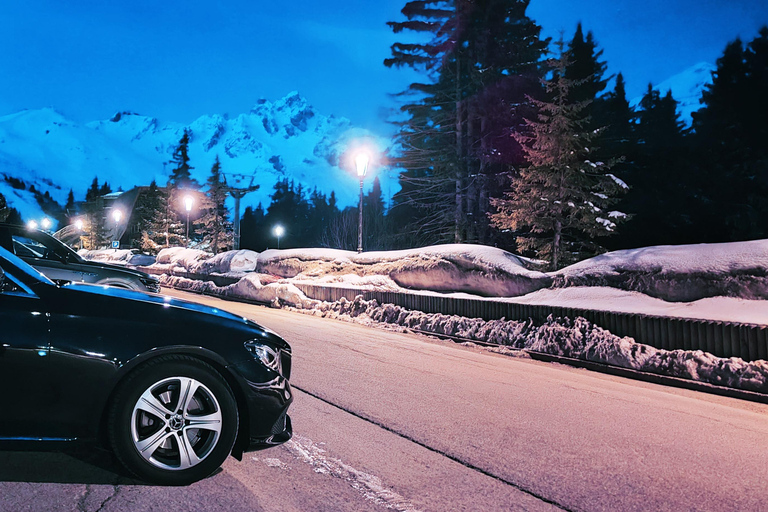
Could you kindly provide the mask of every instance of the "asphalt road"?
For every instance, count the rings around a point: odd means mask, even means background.
[[[215,476],[181,489],[151,486],[127,478],[108,453],[88,449],[71,453],[0,452],[0,511],[21,511],[346,511],[549,510],[620,511],[643,510],[768,510],[768,456],[768,406],[609,376],[564,366],[495,354],[417,335],[398,333],[295,313],[175,292],[172,294],[211,304],[254,319],[284,336],[293,346],[294,439],[281,447],[245,455],[242,463],[230,458]]]

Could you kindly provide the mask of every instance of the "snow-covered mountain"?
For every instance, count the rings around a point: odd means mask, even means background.
[[[0,117],[0,193],[27,218],[38,218],[43,214],[29,186],[42,193],[47,192],[63,206],[70,188],[74,191],[76,200],[81,200],[96,175],[101,183],[108,182],[114,190],[149,184],[154,178],[160,186],[166,183],[172,167],[168,164],[185,128],[191,129],[189,153],[193,177],[204,184],[216,156],[220,158],[228,183],[237,186],[249,186],[251,176],[261,189],[246,196],[242,205],[269,204],[273,186],[278,179],[287,178],[302,184],[305,190],[316,188],[327,195],[334,190],[341,207],[357,204],[357,179],[341,161],[343,155],[354,145],[364,143],[384,150],[386,142],[367,131],[353,127],[347,119],[319,113],[296,91],[273,103],[262,98],[249,112],[237,116],[207,115],[185,125],[127,112],[118,113],[110,120],[78,124],[52,109],[28,110]],[[381,172],[382,188],[386,191],[396,186],[396,180]],[[24,189],[14,179],[24,181]]]
[[[678,102],[678,110],[681,116],[681,120],[689,127],[692,121],[692,113],[702,108],[699,100],[706,85],[712,83],[712,72],[716,70],[716,66],[706,62],[701,62],[653,86],[663,97],[671,89],[673,98]],[[642,98],[638,96],[629,103],[637,108]]]

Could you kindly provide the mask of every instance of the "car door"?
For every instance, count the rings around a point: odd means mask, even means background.
[[[34,438],[47,437],[51,420],[47,413],[52,402],[51,391],[55,383],[51,381],[47,367],[49,358],[48,315],[43,301],[12,275],[0,269],[0,344],[0,438]]]

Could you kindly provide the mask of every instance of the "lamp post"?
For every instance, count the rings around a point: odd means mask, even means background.
[[[355,158],[356,171],[359,178],[360,185],[359,192],[359,216],[358,245],[357,252],[361,253],[363,249],[362,244],[363,214],[363,179],[367,171],[369,160],[369,155],[365,152],[360,152]]]
[[[280,239],[282,235],[283,235],[285,231],[283,226],[279,225],[277,225],[273,228],[273,232],[277,239],[277,249],[280,249]]]
[[[186,214],[186,247],[189,248],[189,223],[190,213],[194,202],[194,198],[190,195],[186,195],[184,199]]]
[[[84,228],[84,222],[82,219],[78,218],[79,219],[76,219],[74,224],[78,232],[79,249],[82,249],[83,247],[82,232]]]
[[[115,222],[114,235],[118,240],[116,244],[114,239],[112,242],[112,245],[116,252],[119,247],[119,225],[123,217],[123,212],[116,208],[112,211],[112,216]]]

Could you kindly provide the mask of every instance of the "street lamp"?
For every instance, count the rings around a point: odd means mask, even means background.
[[[359,219],[358,242],[357,252],[361,253],[363,249],[362,244],[363,215],[362,211],[363,207],[363,179],[367,171],[369,160],[369,155],[365,152],[359,152],[355,158],[356,171],[359,178],[360,185],[359,194]]]
[[[190,213],[194,202],[194,198],[190,195],[184,196],[184,201],[186,212],[186,247],[189,248],[189,223]]]
[[[38,227],[38,223],[35,221],[34,220],[30,220],[27,224],[27,228],[31,230],[36,230]]]
[[[114,234],[114,238],[118,238],[118,240],[112,240],[112,246],[116,252],[119,247],[119,225],[123,217],[123,212],[119,209],[115,208],[112,212],[112,216],[115,222]]]
[[[50,219],[46,217],[41,221],[41,224],[44,230],[49,230],[52,224]]]
[[[285,232],[285,231],[284,227],[280,225],[276,225],[273,229],[273,233],[277,238],[277,249],[281,248],[280,247],[280,241],[281,235],[282,237]]]
[[[79,233],[78,236],[79,245],[79,249],[83,249],[83,237],[82,232],[84,228],[84,222],[82,219],[78,218],[79,219],[76,219],[74,224]]]

